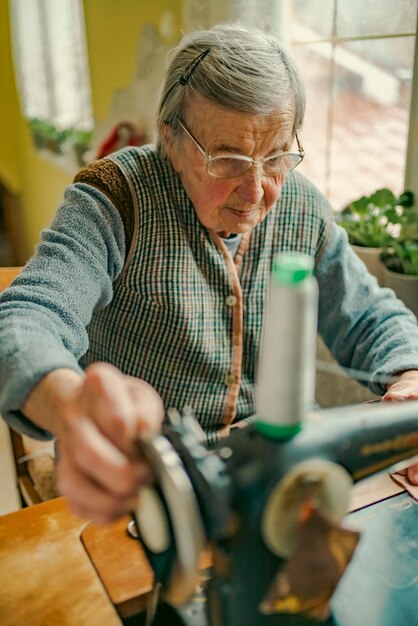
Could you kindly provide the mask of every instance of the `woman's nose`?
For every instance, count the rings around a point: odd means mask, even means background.
[[[264,191],[262,182],[263,178],[260,167],[254,166],[250,168],[250,169],[241,180],[239,185],[236,190],[236,192],[239,198],[249,204],[256,204],[261,201],[264,195]]]

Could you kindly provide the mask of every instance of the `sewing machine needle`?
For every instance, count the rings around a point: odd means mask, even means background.
[[[154,581],[154,585],[152,590],[149,595],[147,602],[146,611],[146,626],[152,626],[156,614],[160,593],[161,587],[161,583]]]

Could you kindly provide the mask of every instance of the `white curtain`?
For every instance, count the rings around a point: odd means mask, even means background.
[[[66,128],[89,129],[93,127],[89,74],[82,5],[80,0],[10,0],[14,59],[22,109],[26,118],[39,118],[49,122],[61,129]]]

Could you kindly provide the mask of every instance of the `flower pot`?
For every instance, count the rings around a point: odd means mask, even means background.
[[[75,143],[74,146],[74,152],[76,160],[77,166],[82,168],[85,164],[86,166],[86,161],[85,156],[89,148],[87,144],[83,144]]]
[[[415,315],[418,319],[418,276],[403,274],[390,270],[384,266],[384,281],[385,287],[388,287],[394,290],[398,298],[402,300],[405,304]]]
[[[40,150],[45,148],[46,146],[46,142],[45,138],[42,133],[33,130],[32,135],[34,142],[36,148]]]
[[[358,256],[365,264],[369,272],[370,273],[375,276],[380,286],[384,286],[384,275],[383,277],[384,266],[380,259],[380,256],[384,249],[380,248],[365,247],[356,245],[352,245],[353,250],[355,251]]]

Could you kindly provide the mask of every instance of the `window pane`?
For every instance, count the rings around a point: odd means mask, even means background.
[[[295,41],[313,41],[331,37],[332,33],[334,6],[334,0],[294,0],[293,4],[292,27],[291,37]]]
[[[23,0],[11,0],[13,31],[14,54],[23,108],[26,118],[38,118],[50,122],[59,128],[91,128],[93,124],[91,105],[87,55],[83,22],[83,13],[81,0],[44,0],[40,2],[27,2]]]
[[[336,33],[339,37],[395,34],[416,32],[417,0],[344,0],[337,3],[337,12]]]
[[[328,197],[334,209],[340,210],[351,200],[363,194],[368,194],[380,187],[389,187],[396,193],[403,191],[408,131],[412,73],[415,37],[376,39],[343,43],[336,46],[326,43],[294,46],[293,51],[308,94],[305,123],[301,133],[301,139],[306,151],[306,157],[300,168]]]
[[[70,0],[61,1],[57,3],[56,0],[44,0],[48,25],[48,30],[51,71],[51,77],[54,88],[55,103],[54,120],[60,127],[67,128],[76,125],[80,128],[92,128],[92,115],[90,105],[90,91],[88,75],[87,53],[83,25],[83,15],[81,6],[78,1]]]
[[[299,41],[312,41],[316,39],[329,38],[333,34],[339,37],[351,37],[411,33],[415,32],[417,15],[417,0],[293,0],[293,13],[292,17],[294,29],[292,31],[292,39]],[[334,11],[336,20],[334,34],[333,29]]]
[[[332,131],[328,193],[337,208],[341,208],[349,201],[364,193],[369,193],[380,187],[389,187],[397,194],[403,190],[408,131],[412,68],[414,48],[414,37],[403,40],[404,55],[402,64],[394,64],[390,71],[383,69],[368,59],[378,56],[373,46],[378,46],[385,58],[394,60],[399,46],[399,40],[373,40],[366,42],[358,42],[358,51],[353,43],[350,53],[355,55],[353,61],[345,56],[347,51],[343,46],[336,46],[336,67],[333,100],[334,117]]]
[[[327,167],[326,160],[328,140],[328,127],[330,112],[329,107],[330,103],[331,45],[327,43],[304,46],[296,46],[292,51],[294,59],[302,77],[306,94],[306,110],[304,122],[300,136],[306,155],[298,169],[317,185],[322,192],[326,192],[326,177]]]
[[[13,13],[13,37],[15,61],[21,94],[24,114],[28,117],[40,117],[43,111],[48,110],[48,100],[45,95],[47,91],[47,78],[45,72],[43,52],[44,48],[41,35],[40,17],[37,3],[30,3],[25,5],[20,1],[15,0],[11,6]]]

